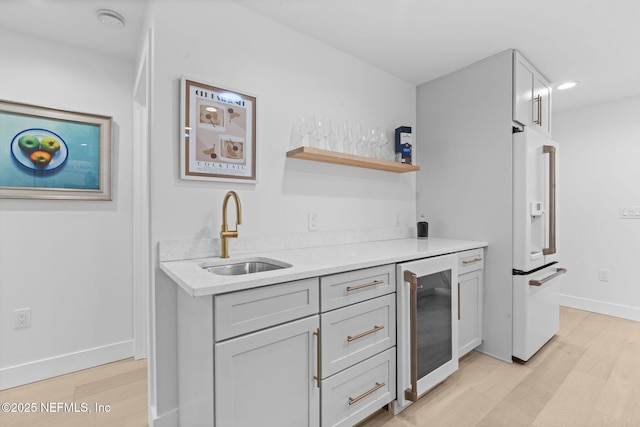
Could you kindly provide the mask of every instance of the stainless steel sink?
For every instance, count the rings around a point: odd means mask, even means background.
[[[250,259],[228,260],[203,265],[202,268],[209,272],[220,275],[226,275],[230,276],[250,274],[255,273],[269,271],[291,267],[292,265],[276,260],[265,258],[252,258]]]

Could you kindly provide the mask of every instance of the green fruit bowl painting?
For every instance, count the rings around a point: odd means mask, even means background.
[[[68,155],[68,147],[62,137],[46,129],[34,128],[24,130],[15,135],[11,143],[11,152],[16,161],[26,168],[36,171],[52,171],[61,167],[67,161]],[[32,159],[31,154],[36,151],[44,151],[50,154],[50,161],[43,163],[35,163]]]

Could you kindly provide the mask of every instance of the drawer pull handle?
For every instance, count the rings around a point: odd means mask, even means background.
[[[360,285],[354,286],[349,286],[345,289],[348,291],[351,291],[360,289],[368,287],[373,286],[384,283],[384,281],[380,280],[374,280],[374,281]]]
[[[317,375],[313,377],[317,382],[317,387],[321,389],[321,370],[322,358],[321,333],[321,329],[317,328],[316,332],[314,332],[314,336],[315,334],[317,338]]]
[[[465,261],[467,260],[462,261],[464,265],[471,264],[477,262],[482,261],[482,258],[474,258],[476,259]]]
[[[347,339],[348,342],[351,342],[368,335],[376,332],[380,330],[384,329],[384,326],[374,326],[374,328],[372,329],[355,336],[348,336]]]
[[[385,386],[385,383],[379,383],[377,381],[375,387],[355,398],[349,397],[349,405],[351,405],[357,402],[373,393],[379,389]]]

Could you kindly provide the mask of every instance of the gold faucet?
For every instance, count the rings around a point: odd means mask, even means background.
[[[240,201],[238,195],[233,191],[229,191],[225,196],[222,207],[223,217],[220,235],[221,241],[221,258],[229,258],[228,249],[228,238],[238,238],[237,225],[242,223],[242,211]],[[236,230],[228,231],[227,214],[227,208],[228,202],[231,197],[234,198],[236,206]]]

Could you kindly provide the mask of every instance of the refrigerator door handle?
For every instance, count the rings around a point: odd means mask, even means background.
[[[529,283],[530,286],[540,286],[549,281],[567,272],[568,271],[564,268],[557,268],[556,273],[553,274],[543,279],[539,280],[530,280]]]
[[[553,146],[543,145],[543,153],[549,154],[549,247],[543,249],[543,255],[556,254],[556,148]]]

